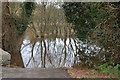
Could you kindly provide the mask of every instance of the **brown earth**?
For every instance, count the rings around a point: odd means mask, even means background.
[[[74,68],[69,68],[63,67],[62,69],[66,70],[72,78],[113,78],[114,80],[114,77],[110,76],[107,74],[101,74],[96,71],[92,69],[84,68],[86,67],[82,68],[84,67]]]

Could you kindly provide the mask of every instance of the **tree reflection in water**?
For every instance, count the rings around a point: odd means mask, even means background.
[[[56,38],[55,40],[44,39],[46,40],[36,42],[34,46],[33,47],[33,43],[32,45],[29,40],[25,40],[24,39],[23,44],[21,48],[21,52],[25,67],[28,68],[33,68],[37,67],[41,68],[45,67],[44,68],[56,67],[54,68],[65,67],[72,67],[74,64],[79,63],[81,62],[79,58],[80,54],[78,54],[81,50],[82,52],[83,47],[87,47],[87,45],[83,45],[83,42],[82,42],[77,39],[73,38],[68,38],[64,39],[60,38]],[[100,48],[93,45],[92,45],[91,49],[92,49],[91,51],[87,49],[83,52],[86,52],[86,55],[88,55],[88,57],[91,52],[92,51],[97,52],[101,49]],[[95,49],[96,47],[96,51]]]

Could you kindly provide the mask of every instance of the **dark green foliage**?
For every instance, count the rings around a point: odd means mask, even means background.
[[[28,25],[31,21],[30,18],[31,20],[30,16],[32,16],[33,11],[35,8],[35,3],[33,2],[23,2],[25,3],[20,3],[24,5],[19,7],[23,8],[22,9],[20,16],[21,17],[17,17],[17,16],[12,18],[11,20],[13,24],[15,24],[17,31],[19,35],[22,35],[26,29],[27,29]]]
[[[19,36],[20,34],[21,36],[26,29],[27,29],[28,25],[29,24],[22,24],[19,28],[19,25],[17,28]]]
[[[106,73],[110,75],[114,76],[120,79],[120,53],[119,55],[120,49],[120,14],[120,2],[116,3],[79,3],[81,2],[77,3],[73,2],[74,3],[64,3],[63,8],[65,12],[66,19],[68,22],[73,24],[73,29],[77,31],[77,36],[79,39],[84,41],[89,38],[93,43],[98,45],[105,49],[106,50],[99,53],[101,57],[97,58],[96,56],[92,59],[87,58],[87,59],[92,60],[94,61],[92,62],[98,61],[99,64],[99,60],[101,65],[97,67],[100,71],[102,73]],[[82,62],[86,61],[86,59],[83,59]],[[79,54],[85,54],[83,53],[79,52],[81,53]],[[84,58],[86,58],[85,55]],[[95,59],[96,57],[97,59],[97,60]],[[95,63],[92,64],[95,65]],[[115,64],[117,65],[112,65]],[[104,63],[106,64],[103,64]]]
[[[120,3],[91,3],[73,2],[66,2],[68,3],[64,3],[63,8],[65,12],[66,19],[68,22],[73,24],[73,29],[76,31],[77,35],[78,38],[83,41],[88,40],[88,39],[95,44],[96,44],[100,46],[105,49],[104,54],[106,58],[106,61],[104,62],[111,62],[111,61],[115,63],[120,63],[120,53],[119,55],[120,48],[119,50],[120,44],[120,36],[119,38],[120,32],[119,34],[120,30],[119,28],[120,24]]]
[[[28,26],[27,22],[24,21],[24,23],[21,18],[12,18],[11,20],[13,24],[15,24],[18,34],[18,35],[22,35],[27,28]]]
[[[65,12],[66,19],[68,22],[73,24],[73,28],[77,31],[77,35],[79,38],[79,39],[83,40],[87,38],[88,38],[89,34],[91,34],[92,30],[93,29],[95,28],[97,24],[101,21],[101,19],[105,16],[106,12],[107,11],[103,10],[102,14],[101,11],[98,10],[104,6],[100,3],[89,3],[73,2],[66,2],[68,3],[64,3],[63,8]]]
[[[117,17],[117,21],[119,29],[120,27],[120,1],[118,2],[111,3],[114,4],[115,7],[118,8],[117,13],[118,11]]]
[[[33,2],[24,2],[25,13],[27,17],[30,17],[32,13],[35,8],[35,3]]]

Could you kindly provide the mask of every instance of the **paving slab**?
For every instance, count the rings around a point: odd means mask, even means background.
[[[3,69],[2,67],[2,77],[5,78],[70,78],[69,74],[64,70],[59,68],[31,68],[33,69],[29,68],[8,68],[4,67]]]

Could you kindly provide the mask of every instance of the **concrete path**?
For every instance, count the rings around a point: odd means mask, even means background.
[[[26,68],[4,68],[6,67],[2,68],[2,77],[5,78],[70,78],[70,77],[67,72],[59,68],[47,68],[49,69],[41,68],[30,69]]]

